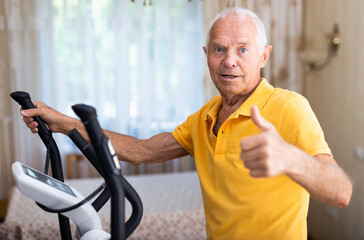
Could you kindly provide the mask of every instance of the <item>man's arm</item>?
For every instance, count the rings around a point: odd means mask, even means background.
[[[130,136],[124,135],[117,133],[108,131],[104,131],[107,136],[109,137],[112,142],[118,156],[122,160],[133,164],[150,163],[156,163],[182,157],[189,154],[175,139],[171,133],[164,133],[158,134],[150,138],[145,140],[141,140]]]
[[[285,174],[306,189],[313,198],[324,203],[338,207],[345,207],[349,204],[352,193],[352,184],[349,178],[346,174],[337,164],[333,157],[327,154],[320,154],[313,157],[309,155],[300,149],[286,142],[279,134],[273,125],[262,117],[256,107],[252,107],[252,121],[259,127],[262,132],[261,134],[241,139],[241,149],[242,147],[241,157],[244,161],[245,166],[250,170],[250,175],[257,178],[264,177],[273,177],[281,174]]]
[[[301,185],[309,192],[313,198],[317,200],[333,206],[341,207],[345,207],[349,204],[352,193],[352,184],[349,178],[346,174],[337,164],[333,157],[327,154],[320,154],[312,157],[303,152],[303,157],[307,158],[301,161],[296,161],[296,164],[290,167],[287,173],[288,176]]]
[[[155,163],[169,160],[185,156],[189,154],[175,139],[171,133],[162,133],[145,140],[141,140],[133,137],[104,130],[104,132],[111,141],[114,147],[119,159],[133,164],[150,163]],[[33,116],[39,116],[47,123],[52,132],[57,132],[66,134],[73,129],[76,128],[85,139],[89,142],[88,135],[82,122],[77,119],[62,114],[40,102],[34,102],[36,109],[21,110],[21,115],[23,115],[23,120],[33,133],[38,133],[38,123],[33,120]]]

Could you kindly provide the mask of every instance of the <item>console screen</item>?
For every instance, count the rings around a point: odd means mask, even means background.
[[[22,165],[23,169],[25,173],[26,174],[31,177],[38,180],[66,193],[75,197],[77,197],[76,196],[69,186],[61,182],[42,173],[28,167],[24,165]]]

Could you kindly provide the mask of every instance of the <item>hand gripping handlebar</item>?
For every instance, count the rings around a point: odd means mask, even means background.
[[[51,164],[52,173],[53,177],[63,182],[64,180],[61,159],[59,150],[52,136],[52,132],[49,129],[45,123],[39,116],[32,117],[38,124],[38,133],[44,144],[47,147]],[[23,109],[31,109],[35,107],[28,93],[23,91],[17,91],[10,94],[10,95],[18,104],[22,106]],[[70,228],[69,219],[62,215],[58,214],[60,228],[61,230],[61,239],[71,240],[71,232]]]

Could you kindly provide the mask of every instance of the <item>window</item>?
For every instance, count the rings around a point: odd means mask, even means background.
[[[40,36],[39,44],[41,65],[41,79],[39,88],[46,103],[58,110],[69,115],[75,116],[70,107],[75,103],[85,103],[94,106],[97,110],[99,119],[103,128],[142,138],[147,138],[160,132],[171,131],[191,114],[202,106],[204,97],[203,88],[204,54],[202,48],[205,41],[202,1],[170,0],[155,0],[151,5],[143,6],[143,1],[109,0],[52,0],[48,5],[43,3],[39,6],[39,12],[46,21]],[[68,139],[57,136],[57,143],[67,152],[74,148]]]

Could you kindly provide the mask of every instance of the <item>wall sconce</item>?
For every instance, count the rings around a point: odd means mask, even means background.
[[[325,61],[319,64],[319,63],[313,61],[309,61],[308,64],[310,70],[314,71],[318,71],[323,69],[328,66],[332,59],[337,53],[341,41],[339,31],[338,25],[336,23],[331,34],[328,34],[327,39],[328,37],[328,52]]]

